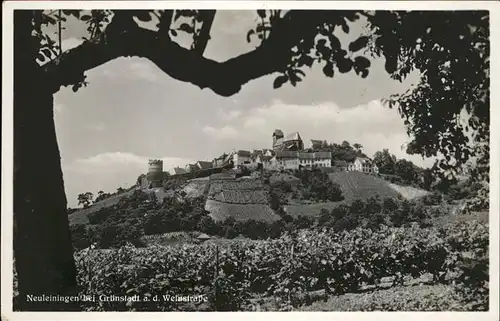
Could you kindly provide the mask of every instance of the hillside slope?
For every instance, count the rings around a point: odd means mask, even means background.
[[[427,195],[431,193],[428,191],[410,186],[403,186],[391,183],[389,183],[389,186],[402,195],[404,199],[410,200],[422,197]]]
[[[107,208],[112,206],[116,204],[123,198],[132,196],[135,190],[135,186],[122,193],[117,194],[110,196],[110,197],[98,202],[91,205],[87,208],[79,210],[73,213],[68,216],[69,223],[70,225],[85,224],[89,223],[87,216],[92,213],[96,212],[103,208]]]
[[[390,186],[390,183],[380,178],[359,172],[353,172],[338,172],[329,174],[329,178],[335,183],[339,185],[346,202],[352,201],[356,199],[366,200],[372,197],[379,196],[381,199],[386,198],[398,198],[403,196],[400,193]]]

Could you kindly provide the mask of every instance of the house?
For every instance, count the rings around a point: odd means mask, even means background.
[[[298,152],[292,151],[277,150],[276,152],[275,159],[276,164],[279,170],[280,169],[298,169],[299,167],[299,161]]]
[[[228,157],[228,154],[224,153],[223,154],[216,158],[212,161],[212,167],[221,167],[225,165],[226,158]]]
[[[197,166],[199,170],[203,170],[212,168],[213,166],[212,162],[204,161],[198,161],[195,165]]]
[[[274,156],[260,155],[255,158],[254,162],[257,169],[261,169],[270,170],[274,168],[274,164],[273,162]]]
[[[197,244],[198,243],[202,243],[203,242],[211,239],[212,238],[208,235],[204,233],[200,234],[196,239]]]
[[[327,167],[331,167],[331,152],[299,152],[298,155],[299,163],[300,167],[306,168]]]
[[[327,168],[331,167],[331,152],[307,152],[285,151],[277,150],[274,159],[275,159],[276,167],[279,169],[288,169],[311,168]]]
[[[186,172],[186,170],[182,168],[178,167],[174,167],[173,170],[173,175],[185,174]]]
[[[296,150],[296,151],[304,149],[304,145],[299,133],[297,132],[290,134],[285,137],[282,130],[276,129],[272,135],[273,139],[272,146],[274,150]]]
[[[262,151],[264,156],[274,156],[275,154],[274,150],[270,149],[263,149]]]
[[[332,162],[332,167],[333,167],[335,171],[347,171],[348,169],[348,163],[344,160],[335,160],[333,161]]]
[[[189,164],[185,166],[185,171],[189,173],[192,172],[194,172],[200,169],[198,167],[196,164]]]
[[[232,159],[234,166],[247,166],[247,167],[252,165],[251,153],[248,151],[244,150],[240,150],[232,154]]]
[[[379,170],[375,163],[369,158],[365,157],[357,157],[354,161],[348,164],[348,171],[357,171],[365,173],[371,173],[378,174]]]
[[[314,152],[313,163],[314,166],[319,167],[330,167],[332,166],[331,157],[332,157],[331,152]]]

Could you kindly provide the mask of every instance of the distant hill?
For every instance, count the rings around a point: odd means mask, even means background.
[[[218,221],[232,217],[239,222],[250,219],[270,222],[281,219],[269,206],[269,185],[274,185],[280,182],[287,182],[296,188],[300,188],[300,179],[289,173],[273,173],[268,176],[268,184],[262,183],[267,179],[249,177],[243,178],[225,177],[221,178],[216,175],[200,179],[192,179],[166,192],[162,190],[156,192],[158,199],[162,198],[168,194],[176,194],[184,198],[194,198],[202,196],[206,197],[205,209],[210,212],[210,216]],[[306,204],[301,201],[289,203],[283,207],[287,213],[295,217],[299,215],[316,216],[320,214],[322,208],[330,210],[341,204],[348,204],[357,199],[366,200],[372,197],[413,199],[429,194],[426,191],[411,187],[396,185],[375,176],[357,172],[337,172],[328,174],[332,182],[340,186],[344,200],[340,202],[333,202]],[[136,188],[133,188],[125,192],[115,195],[69,215],[69,221],[71,225],[80,224],[89,224],[87,215],[103,208],[112,206],[118,203],[122,198],[131,196]]]

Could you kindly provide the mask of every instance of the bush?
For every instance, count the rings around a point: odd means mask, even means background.
[[[76,225],[71,225],[70,228],[71,238],[73,247],[75,251],[77,251],[88,247],[91,245],[91,241],[89,236],[87,232],[87,228],[86,225],[80,224]]]
[[[481,253],[487,258],[488,226],[475,222],[465,222],[447,227],[441,231],[435,228],[422,229],[417,226],[394,228],[385,227],[375,233],[369,229],[357,228],[350,231],[336,231],[328,229],[305,230],[300,233],[290,233],[275,240],[256,242],[241,242],[219,249],[211,244],[187,245],[180,247],[155,247],[139,249],[128,246],[108,251],[83,250],[75,254],[79,284],[86,295],[156,295],[174,294],[179,295],[211,295],[217,291],[217,295],[208,298],[212,309],[229,310],[245,310],[249,303],[249,294],[260,295],[276,298],[283,306],[300,304],[299,295],[322,289],[335,296],[348,292],[360,292],[364,284],[374,284],[386,277],[416,277],[429,273],[442,276],[447,275],[458,283],[473,290],[463,297],[477,302],[463,306],[468,310],[487,306],[485,279],[487,264],[477,264],[464,273],[476,278],[455,278],[456,267],[466,262],[459,252]],[[157,302],[139,302],[129,305],[123,302],[93,302],[88,306],[100,311],[147,310],[158,311],[197,309],[179,304],[170,304],[161,300]],[[426,307],[441,303],[438,299],[418,303]]]
[[[471,258],[464,259],[459,265],[459,275],[455,283],[456,292],[460,295],[461,300],[464,305],[466,310],[479,311],[489,311],[489,276],[488,263],[489,259],[486,255],[478,258]]]
[[[302,187],[301,194],[302,192],[302,198],[307,200],[326,201],[330,201],[335,202],[343,200],[342,192],[339,185],[332,182],[327,174],[319,170],[299,170],[294,173],[297,178],[301,179]]]

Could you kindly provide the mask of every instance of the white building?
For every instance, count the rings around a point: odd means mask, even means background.
[[[251,151],[240,150],[236,152],[235,152],[231,155],[233,163],[235,167],[240,166],[245,166],[247,167],[252,166]]]
[[[357,157],[354,161],[348,164],[348,171],[357,171],[365,173],[371,173],[378,174],[379,170],[375,163],[370,159],[366,157]]]
[[[315,152],[311,153],[307,152],[283,151],[276,151],[275,159],[276,165],[278,169],[291,169],[308,168],[331,167],[331,152]]]
[[[258,169],[263,168],[261,169],[270,170],[276,169],[276,162],[275,157],[271,156],[263,155],[259,155],[254,159],[255,167]]]

